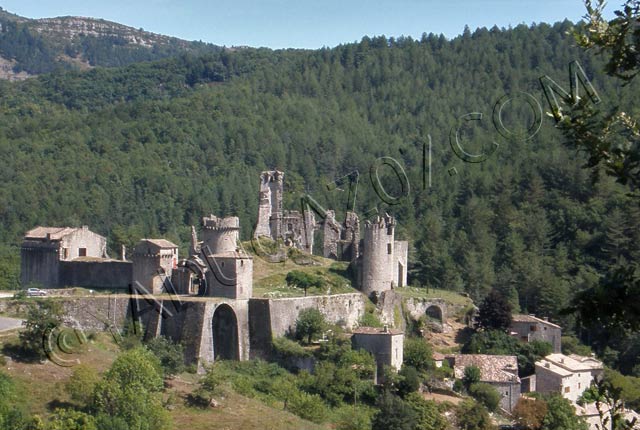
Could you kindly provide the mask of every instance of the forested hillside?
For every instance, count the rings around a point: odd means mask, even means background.
[[[22,77],[51,72],[58,69],[68,70],[85,69],[96,66],[111,67],[123,66],[143,61],[151,61],[179,55],[186,52],[197,53],[219,52],[222,48],[215,45],[199,42],[192,42],[152,33],[104,20],[80,17],[64,17],[40,19],[29,19],[7,12],[0,8],[0,57],[12,63],[11,72],[1,78],[13,77],[22,72]]]
[[[638,204],[607,176],[594,183],[583,156],[565,145],[551,118],[544,116],[539,133],[527,140],[523,130],[531,119],[531,110],[521,97],[504,106],[505,125],[515,133],[508,139],[501,136],[491,122],[493,106],[504,95],[527,91],[548,111],[538,78],[546,74],[568,90],[568,63],[578,59],[602,99],[602,109],[618,104],[637,114],[637,82],[625,87],[602,73],[603,60],[573,46],[569,21],[552,25],[469,31],[452,40],[430,34],[419,40],[377,38],[317,51],[249,49],[216,52],[202,57],[186,55],[157,62],[83,72],[59,71],[20,83],[0,82],[0,179],[0,211],[4,288],[15,286],[20,236],[34,225],[86,225],[109,237],[112,250],[146,236],[163,236],[187,245],[190,227],[206,214],[239,215],[244,239],[250,237],[257,212],[259,171],[277,168],[286,172],[287,206],[299,209],[298,198],[306,192],[326,207],[345,212],[348,183],[330,191],[326,185],[356,170],[360,172],[355,208],[363,219],[376,207],[398,217],[400,236],[411,240],[411,280],[418,284],[467,292],[477,301],[495,286],[523,311],[552,317],[574,330],[573,317],[558,314],[575,292],[594,284],[610,265],[639,260],[640,237]],[[393,157],[406,173],[411,188],[402,187],[388,165],[379,168],[386,193],[403,197],[394,205],[385,204],[374,192],[369,171],[379,157]],[[466,163],[455,155],[448,138],[459,117],[472,112],[484,113],[482,121],[467,121],[459,134],[468,153],[488,152],[495,141],[499,146],[484,163]],[[431,163],[424,155],[428,134],[432,137]]]

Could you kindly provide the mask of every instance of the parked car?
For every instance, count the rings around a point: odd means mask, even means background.
[[[27,291],[27,295],[28,297],[45,296],[47,295],[47,291],[36,288],[28,288]]]

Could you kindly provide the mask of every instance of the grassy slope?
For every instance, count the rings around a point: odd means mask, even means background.
[[[196,387],[197,375],[184,374],[179,377],[169,381],[168,387],[165,391],[165,399],[171,396],[175,398],[174,408],[171,412],[175,428],[187,428],[191,430],[213,430],[217,429],[258,430],[272,429],[283,430],[319,430],[328,428],[311,423],[278,408],[272,408],[257,400],[244,397],[235,393],[230,393],[224,398],[219,399],[221,406],[215,409],[198,409],[187,407],[185,403],[187,394]],[[2,368],[15,380],[19,390],[28,401],[26,408],[30,413],[37,414],[44,418],[48,417],[55,408],[68,406],[70,399],[64,389],[65,383],[73,371],[73,367],[60,367],[48,361],[41,363],[28,363],[10,359]],[[88,343],[80,354],[74,355],[80,362],[103,372],[111,365],[119,350],[108,335],[100,334],[97,339]],[[0,347],[17,341],[17,333],[6,336],[0,336]]]

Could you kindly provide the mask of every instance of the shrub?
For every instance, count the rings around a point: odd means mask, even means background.
[[[408,366],[403,366],[399,373],[401,378],[398,384],[398,390],[400,395],[404,397],[410,393],[417,391],[419,388],[421,383],[421,379],[418,372],[415,367],[407,365]]]
[[[171,341],[170,339],[161,336],[153,339],[146,344],[147,348],[159,359],[165,375],[174,375],[183,372],[185,368],[184,359],[184,349],[182,345]]]
[[[22,348],[26,354],[43,360],[47,354],[45,347],[50,347],[45,340],[48,334],[59,328],[62,324],[63,310],[59,303],[51,300],[45,300],[35,304],[31,304],[28,311],[27,318],[23,323],[25,328],[19,335]]]
[[[481,373],[480,369],[476,366],[469,366],[464,369],[464,375],[462,381],[465,388],[469,390],[470,386],[479,382],[481,377]]]
[[[485,407],[469,399],[468,399],[457,405],[455,414],[457,423],[459,428],[467,430],[494,430],[495,428]]]
[[[336,413],[337,418],[336,425],[336,430],[371,430],[371,417],[369,412],[364,408],[352,406],[346,406],[337,410]]]
[[[417,420],[416,430],[444,430],[448,428],[448,422],[440,412],[438,404],[433,401],[425,400],[418,392],[413,392],[407,396],[405,400],[410,407],[416,412]]]
[[[326,324],[324,316],[320,312],[319,310],[312,308],[308,308],[301,311],[296,322],[296,337],[301,340],[306,339],[306,343],[310,344],[313,337],[322,333],[326,328]]]
[[[93,396],[96,385],[100,380],[100,377],[95,369],[85,365],[81,364],[75,367],[71,376],[65,385],[65,389],[72,399],[81,405],[86,406],[91,404],[93,400]]]
[[[501,397],[497,390],[489,384],[485,383],[473,383],[469,388],[469,392],[475,399],[486,407],[490,412],[495,412],[498,408],[500,403]]]
[[[303,392],[300,392],[290,398],[288,404],[288,410],[302,418],[316,423],[320,423],[324,421],[327,415],[327,408],[320,396]]]
[[[387,430],[391,429],[400,430],[412,430],[416,427],[417,419],[417,414],[413,408],[407,403],[397,396],[385,390],[377,402],[378,410],[372,421],[372,430]]]
[[[274,353],[280,358],[285,359],[291,357],[298,358],[302,358],[311,356],[310,352],[298,343],[284,337],[279,337],[272,340],[272,345]]]
[[[97,429],[94,417],[83,412],[65,409],[59,409],[55,410],[47,427],[48,430],[97,430]]]
[[[431,347],[421,338],[410,338],[405,340],[403,355],[405,364],[413,367],[420,372],[428,370],[432,365],[433,360]]]

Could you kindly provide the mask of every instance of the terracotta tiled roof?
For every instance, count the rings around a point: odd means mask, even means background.
[[[78,229],[69,227],[47,227],[39,226],[25,233],[25,239],[47,239],[48,234],[51,240],[59,240]]]
[[[512,315],[512,321],[515,322],[538,323],[546,324],[555,328],[561,328],[561,327],[555,324],[543,319],[536,317],[532,315],[518,314],[514,314],[516,315]]]
[[[171,242],[167,240],[163,239],[142,239],[142,241],[145,241],[155,245],[159,247],[160,248],[178,248],[178,246]]]
[[[517,375],[518,369],[516,356],[494,355],[472,354],[454,355],[454,373],[456,378],[461,379],[464,377],[464,371],[466,367],[475,366],[479,368],[481,372],[481,382],[515,382],[519,383],[520,379]]]
[[[442,354],[437,352],[434,352],[432,358],[437,361],[441,361],[445,359],[445,355]]]
[[[570,374],[574,372],[584,371],[599,370],[603,369],[603,363],[591,357],[586,357],[575,355],[568,356],[560,353],[547,355],[544,359],[536,362],[536,366],[544,367],[560,375],[568,376]]]

